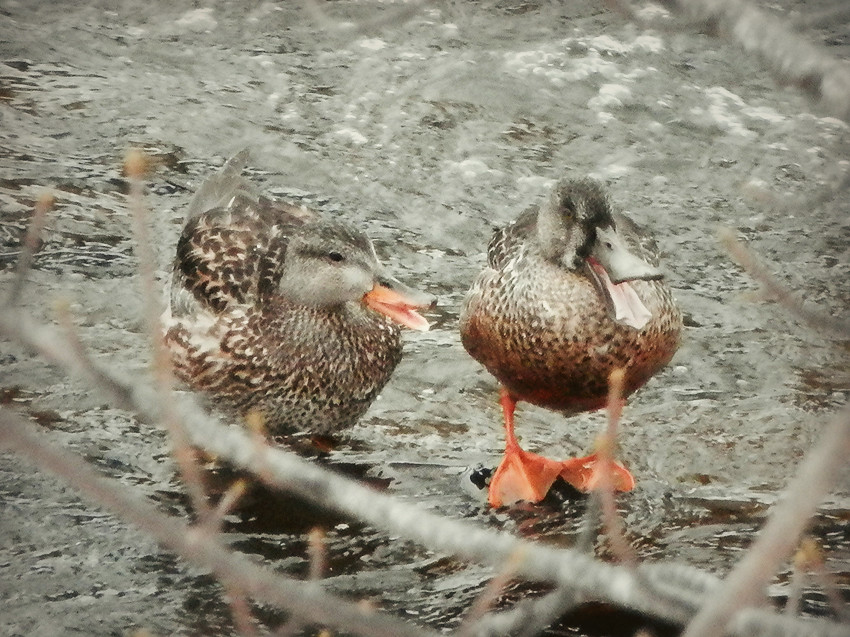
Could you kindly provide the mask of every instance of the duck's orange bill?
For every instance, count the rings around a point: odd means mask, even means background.
[[[420,331],[427,331],[429,327],[429,322],[414,309],[427,309],[431,305],[418,303],[398,292],[380,284],[376,284],[364,297],[365,304],[372,309],[409,328]]]

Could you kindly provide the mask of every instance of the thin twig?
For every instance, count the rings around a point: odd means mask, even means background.
[[[231,512],[247,490],[248,484],[245,479],[238,479],[231,484],[221,497],[208,519],[207,522],[213,530],[217,532],[221,530],[225,517]]]
[[[199,521],[198,526],[204,532],[212,536],[218,533],[226,511],[244,491],[244,485],[225,494],[217,512],[208,504],[202,471],[174,406],[173,393],[174,381],[170,357],[162,337],[159,301],[162,296],[156,285],[155,270],[156,266],[148,226],[148,211],[145,204],[143,179],[149,164],[148,157],[138,150],[132,150],[126,155],[124,169],[130,181],[129,199],[137,250],[138,270],[145,310],[144,317],[153,356],[155,386],[163,405],[162,420],[170,434],[173,455]],[[237,581],[229,577],[221,577],[227,593],[225,597],[238,632],[245,637],[257,636],[256,623],[252,615],[250,605]]]
[[[759,601],[769,581],[795,548],[809,520],[816,511],[818,505],[841,474],[850,455],[850,407],[845,407],[825,428],[820,440],[806,455],[795,477],[790,483],[781,501],[772,507],[768,520],[749,550],[732,570],[719,591],[709,598],[704,606],[683,633],[683,637],[707,637],[723,634],[730,620],[738,611]]]
[[[772,611],[751,608],[742,611],[735,616],[728,630],[727,635],[746,637],[850,637],[850,628],[847,623],[838,623],[818,618],[797,618],[793,621]]]
[[[788,594],[784,608],[784,614],[789,617],[795,616],[799,613],[803,592],[807,579],[805,572],[796,567],[796,564],[793,569],[789,583]]]
[[[497,613],[491,613],[481,619],[473,634],[477,637],[482,637],[492,635],[512,635],[516,637],[534,637],[578,605],[583,601],[583,597],[574,591],[561,587],[537,599],[521,601],[508,611]]]
[[[850,324],[842,320],[817,312],[808,309],[799,302],[796,297],[771,274],[744,245],[736,236],[733,230],[723,227],[719,232],[719,238],[728,252],[752,277],[764,285],[770,295],[774,298],[793,315],[801,319],[810,326],[821,332],[827,332],[842,338],[850,338]]]
[[[481,620],[485,617],[492,606],[504,589],[515,576],[517,563],[521,559],[520,555],[514,555],[503,565],[498,573],[487,584],[474,601],[456,632],[456,637],[469,637],[479,634]]]
[[[802,540],[792,561],[792,572],[791,579],[789,583],[789,592],[786,601],[784,611],[787,616],[791,616],[795,615],[799,612],[802,595],[807,579],[807,573],[810,569],[813,561],[817,559],[816,555],[819,551],[817,546],[811,537],[805,537]]]
[[[623,392],[625,373],[623,369],[615,369],[609,376],[609,391],[607,405],[607,430],[597,443],[597,452],[602,469],[601,478],[592,495],[599,498],[603,524],[608,542],[615,557],[625,565],[633,567],[638,563],[637,554],[626,538],[623,522],[617,510],[613,478],[614,451],[617,441],[617,431],[624,404]]]
[[[813,193],[809,192],[804,195],[795,196],[788,193],[778,194],[769,190],[767,186],[759,180],[751,180],[742,184],[740,188],[742,194],[750,201],[763,208],[768,209],[774,214],[785,211],[814,210],[844,194],[850,189],[850,172],[833,170],[833,174],[829,175],[825,183],[819,185]]]
[[[225,598],[231,613],[235,627],[239,635],[243,637],[254,637],[258,635],[257,624],[252,612],[250,602],[245,596],[243,589],[237,584],[233,584],[225,575],[219,575],[219,579],[225,589]]]
[[[54,196],[50,193],[44,193],[39,197],[33,210],[32,216],[26,232],[22,240],[21,250],[16,269],[16,274],[6,301],[8,306],[16,305],[19,301],[33,263],[34,255],[38,248],[42,232],[46,223],[47,214],[52,208],[55,202]]]
[[[592,492],[590,497],[587,499],[585,511],[582,520],[579,534],[574,546],[575,550],[586,553],[593,554],[598,533],[601,517],[601,503],[599,497],[593,497]]]
[[[634,576],[613,566],[597,562],[591,556],[573,551],[546,547],[456,520],[445,519],[330,472],[291,453],[259,443],[256,436],[237,427],[225,427],[200,409],[189,396],[176,396],[176,405],[193,443],[239,467],[262,475],[269,484],[298,494],[324,507],[347,513],[355,518],[440,551],[464,556],[482,563],[498,566],[519,550],[526,558],[518,567],[517,574],[528,578],[562,583],[566,587],[583,591],[589,599],[600,599],[677,622],[685,622],[692,613],[673,598],[660,604],[655,596],[635,586]],[[48,360],[83,378],[112,397],[118,407],[134,412],[144,421],[156,425],[162,416],[162,407],[154,390],[139,383],[131,384],[122,381],[89,358],[79,358],[52,330],[30,319],[24,320],[19,312],[0,312],[0,332],[35,350]],[[584,577],[575,578],[577,571]]]
[[[815,539],[811,537],[807,537],[802,540],[793,560],[793,569],[785,611],[786,615],[794,614],[799,611],[803,588],[810,577],[821,587],[836,617],[850,626],[850,610],[844,600],[831,574],[827,571],[822,551]]]
[[[819,584],[831,606],[839,622],[850,627],[850,605],[845,601],[836,579],[835,575],[827,570],[826,565],[823,561],[814,567],[814,580]]]
[[[327,563],[327,553],[325,543],[325,531],[319,527],[312,529],[308,536],[308,554],[310,562],[309,579],[313,581],[319,581],[324,575]]]
[[[203,477],[185,432],[175,413],[173,398],[174,383],[170,358],[162,337],[159,300],[163,297],[156,288],[155,267],[155,258],[152,251],[142,181],[147,169],[148,161],[141,151],[135,150],[128,153],[124,165],[125,172],[129,178],[130,188],[129,202],[132,215],[138,262],[138,271],[145,311],[144,316],[152,353],[155,384],[164,407],[162,420],[171,436],[172,452],[185,484],[193,506],[203,524],[213,515],[207,500]]]

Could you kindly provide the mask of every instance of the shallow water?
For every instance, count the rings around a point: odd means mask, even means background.
[[[82,338],[98,358],[129,374],[144,373],[148,364],[121,160],[128,147],[141,146],[159,162],[147,191],[158,264],[165,273],[193,187],[245,145],[252,149],[251,177],[269,194],[296,199],[364,226],[393,274],[440,299],[427,334],[407,334],[405,358],[381,397],[327,462],[428,509],[563,545],[574,543],[585,503],[555,496],[541,505],[490,511],[460,485],[467,467],[496,465],[502,444],[495,382],[461,348],[456,327],[461,299],[483,261],[489,233],[539,198],[562,174],[591,175],[606,181],[613,201],[654,231],[688,328],[674,361],[631,400],[623,417],[622,456],[638,479],[638,489],[620,500],[631,542],[645,558],[681,559],[722,575],[739,558],[821,426],[848,397],[847,344],[813,332],[761,297],[757,287],[725,254],[714,236],[719,225],[733,227],[809,305],[841,317],[850,301],[850,226],[847,197],[823,198],[826,186],[847,173],[848,126],[823,116],[792,89],[783,89],[735,47],[696,33],[642,32],[592,3],[429,4],[406,22],[372,23],[395,9],[393,3],[330,3],[318,19],[289,4],[170,3],[167,8],[90,3],[85,6],[6,2],[0,9],[0,286],[8,284],[32,203],[46,187],[58,196],[25,300],[29,309],[50,321],[56,299],[70,300]],[[162,634],[228,634],[228,611],[211,577],[166,555],[141,535],[77,499],[71,490],[7,454],[0,457],[0,634],[122,634],[137,626]],[[317,523],[327,529],[329,587],[437,627],[455,626],[493,572],[438,555],[257,489],[227,522],[230,543],[283,572],[301,576],[307,569],[306,532]],[[0,402],[33,417],[47,435],[175,513],[187,509],[162,433],[139,423],[9,343],[0,344]],[[518,410],[518,430],[527,447],[556,457],[585,452],[605,419],[601,414],[564,417],[524,405]],[[845,598],[850,597],[850,487],[846,474],[811,526]],[[588,606],[548,634],[632,634],[640,622]],[[847,59],[847,25],[809,35]],[[804,600],[808,613],[830,613],[822,594],[813,587]],[[790,571],[781,572],[770,591],[778,602],[787,594]],[[519,583],[505,594],[505,603],[532,590]],[[282,614],[260,608],[257,617],[274,624]],[[797,8],[790,2],[771,5],[779,13]]]

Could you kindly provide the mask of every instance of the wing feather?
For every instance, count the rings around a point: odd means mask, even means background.
[[[283,202],[277,202],[255,195],[241,175],[249,157],[247,150],[243,150],[226,163],[220,171],[202,184],[194,196],[179,240],[172,273],[171,308],[174,315],[193,311],[192,302],[219,314],[234,304],[249,305],[256,303],[275,289],[280,279],[288,237],[295,228],[318,218],[317,213],[305,207]]]

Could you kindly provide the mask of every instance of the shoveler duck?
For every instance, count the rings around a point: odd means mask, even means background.
[[[192,201],[174,259],[169,307],[164,316],[165,340],[171,352],[176,375],[189,386],[212,397],[217,405],[242,416],[257,411],[270,434],[308,433],[326,435],[353,424],[364,413],[387,382],[403,354],[399,325],[426,331],[429,323],[415,310],[433,306],[432,296],[413,291],[385,273],[366,234],[339,220],[325,219],[309,209],[252,195],[241,175],[249,156],[245,150],[226,164],[220,172],[201,186]]]
[[[495,507],[521,500],[541,501],[558,475],[581,491],[591,490],[600,477],[596,454],[560,462],[522,450],[514,433],[513,413],[518,400],[570,414],[606,407],[610,373],[617,369],[624,369],[624,398],[636,390],[670,361],[679,344],[683,318],[659,269],[656,245],[628,217],[613,213],[602,186],[593,180],[561,180],[541,206],[528,209],[509,225],[496,231],[488,247],[488,267],[481,272],[466,297],[460,320],[462,342],[467,351],[500,381],[506,441],[505,456],[491,479],[488,502]],[[615,462],[613,481],[618,490],[631,490],[635,481],[626,468]]]

